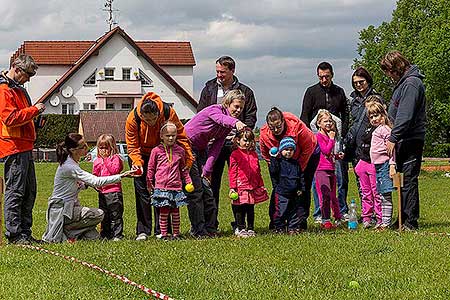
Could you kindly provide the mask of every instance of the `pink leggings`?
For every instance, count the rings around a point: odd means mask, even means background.
[[[328,170],[317,170],[315,174],[315,178],[316,188],[318,194],[320,205],[321,210],[322,220],[329,220],[331,215],[330,208],[333,212],[333,216],[336,221],[342,218],[339,207],[339,203],[336,194],[336,176],[334,170],[326,171]]]
[[[374,164],[372,164],[362,160],[359,160],[358,164],[356,165],[355,170],[356,174],[358,175],[361,188],[362,198],[362,215],[363,222],[370,222],[372,217],[373,212],[375,212],[377,223],[382,223],[382,218],[381,199],[377,191],[376,178],[376,172]]]

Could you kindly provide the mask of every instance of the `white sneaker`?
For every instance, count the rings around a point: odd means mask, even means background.
[[[349,220],[349,214],[347,213],[342,215],[342,219],[346,222],[350,221]]]
[[[239,230],[238,227],[235,231],[235,236],[236,236],[240,238],[245,238],[249,237],[249,236],[246,230],[245,229]]]
[[[117,242],[117,241],[121,241],[122,239],[123,238],[116,237],[112,239],[112,241]]]
[[[164,236],[162,234],[159,234],[155,235],[156,239],[160,239]]]
[[[138,241],[143,241],[147,240],[148,236],[148,235],[144,233],[140,233],[139,236],[138,234],[135,240]]]
[[[323,223],[322,222],[322,220],[321,216],[319,216],[314,219],[314,223],[319,224]]]
[[[247,230],[247,235],[251,237],[252,237],[256,236],[256,232],[253,230]]]

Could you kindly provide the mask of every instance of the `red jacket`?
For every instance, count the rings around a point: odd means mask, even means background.
[[[294,138],[297,146],[293,157],[298,160],[300,166],[303,172],[304,171],[312,154],[316,148],[317,142],[316,136],[312,132],[302,121],[293,114],[288,112],[283,112],[283,116],[285,120],[285,132],[283,136],[279,138],[275,137],[269,128],[267,124],[264,124],[260,131],[260,144],[261,154],[268,163],[270,162],[270,157],[269,152],[272,147],[279,147],[280,139],[287,136]]]
[[[31,105],[27,97],[26,91],[20,86],[16,85],[3,75],[2,73],[0,83],[0,119],[1,123],[0,140],[0,158],[14,154],[29,151],[33,149],[36,136],[35,128],[33,120],[39,113],[37,107]]]
[[[238,148],[232,152],[230,157],[229,176],[229,183],[230,189],[233,189],[237,191],[244,190],[253,190],[259,187],[263,187],[264,185],[259,164],[258,157],[255,151],[243,150]]]

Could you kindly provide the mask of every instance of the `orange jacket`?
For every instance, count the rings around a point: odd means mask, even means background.
[[[160,129],[166,120],[164,119],[163,104],[161,98],[156,94],[152,92],[149,92],[138,102],[137,107],[138,116],[140,113],[141,105],[145,99],[150,99],[156,103],[160,111],[159,117],[154,126],[148,126],[142,119],[140,125],[140,132],[138,133],[137,124],[135,120],[134,109],[128,115],[125,127],[126,133],[126,139],[128,155],[132,161],[132,165],[143,166],[144,162],[142,156],[150,156],[151,150],[155,147],[160,144]],[[173,108],[170,108],[169,120],[175,124],[178,130],[177,137],[177,141],[184,149],[186,153],[186,166],[191,167],[194,160],[189,142],[185,132],[184,127]]]
[[[317,144],[317,140],[315,135],[312,132],[301,120],[291,113],[287,112],[283,112],[283,116],[285,120],[286,125],[285,134],[281,137],[291,136],[295,141],[297,146],[293,157],[298,160],[303,172],[304,171],[312,154],[314,151]],[[260,144],[261,154],[268,163],[270,160],[269,150],[273,147],[279,147],[280,139],[274,136],[267,124],[264,124],[260,131]]]
[[[29,151],[33,149],[36,136],[35,128],[33,118],[39,114],[39,112],[37,108],[29,103],[25,90],[21,87],[16,85],[7,78],[2,73],[2,77],[0,81],[0,119],[1,123],[0,142],[0,158],[14,154]]]

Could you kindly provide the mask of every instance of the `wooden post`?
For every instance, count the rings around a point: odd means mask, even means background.
[[[402,209],[401,200],[401,189],[403,186],[403,173],[396,173],[393,177],[393,185],[396,189],[397,187],[398,201],[398,214],[399,230],[401,233],[402,229],[402,222],[401,213]]]
[[[3,244],[3,234],[2,230],[3,226],[3,217],[2,219],[3,213],[3,207],[2,203],[4,191],[4,181],[3,177],[0,177],[0,246],[4,245]]]

